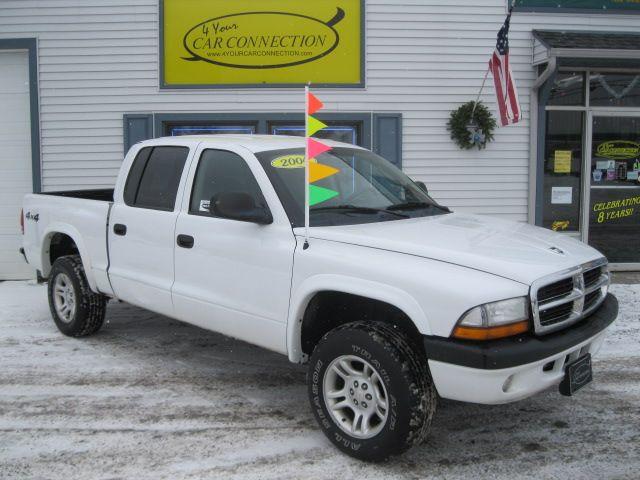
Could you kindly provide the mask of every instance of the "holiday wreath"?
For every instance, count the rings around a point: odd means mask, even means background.
[[[493,132],[496,126],[496,122],[488,108],[482,102],[478,102],[474,109],[475,102],[471,101],[462,105],[457,109],[451,112],[447,127],[450,132],[451,138],[462,149],[471,149],[476,146],[479,149],[485,148],[487,143],[493,140]]]

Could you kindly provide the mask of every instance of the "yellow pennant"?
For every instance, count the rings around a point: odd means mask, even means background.
[[[327,127],[327,125],[310,115],[308,115],[307,120],[307,136],[311,136],[313,135],[320,130],[321,130]]]

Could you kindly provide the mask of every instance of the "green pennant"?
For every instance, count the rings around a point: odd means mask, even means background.
[[[307,119],[307,136],[309,137],[313,135],[318,131],[323,129],[327,127],[327,125],[308,114]]]
[[[330,199],[338,195],[338,192],[333,190],[309,184],[309,206],[312,206],[316,204],[321,203]]]

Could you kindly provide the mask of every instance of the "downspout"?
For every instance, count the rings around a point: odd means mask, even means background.
[[[532,87],[530,99],[530,151],[529,174],[529,192],[528,215],[528,222],[531,224],[541,224],[541,219],[536,218],[536,215],[541,216],[541,212],[537,212],[538,201],[541,199],[542,193],[539,188],[538,173],[543,174],[539,167],[538,150],[539,138],[538,119],[539,103],[538,93],[541,86],[556,72],[557,60],[555,56],[551,56],[544,71],[537,78]]]

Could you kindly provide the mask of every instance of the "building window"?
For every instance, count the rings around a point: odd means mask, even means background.
[[[315,136],[319,138],[323,138],[358,145],[358,125],[331,125],[326,128],[316,133]],[[303,124],[292,124],[287,125],[270,125],[271,134],[278,135],[305,136]]]
[[[178,126],[169,126],[169,135],[172,136],[195,135],[226,134],[251,134],[255,133],[255,126],[251,125],[184,125],[186,126],[178,125]]]
[[[590,106],[607,107],[640,107],[640,73],[637,74],[591,73],[589,86]]]
[[[579,231],[580,227],[581,186],[583,150],[583,113],[578,111],[548,111],[547,117],[544,165],[544,183],[543,226],[558,231]]]
[[[547,105],[556,106],[581,106],[585,105],[585,93],[584,80],[585,74],[582,72],[559,72],[556,77],[552,87]]]

